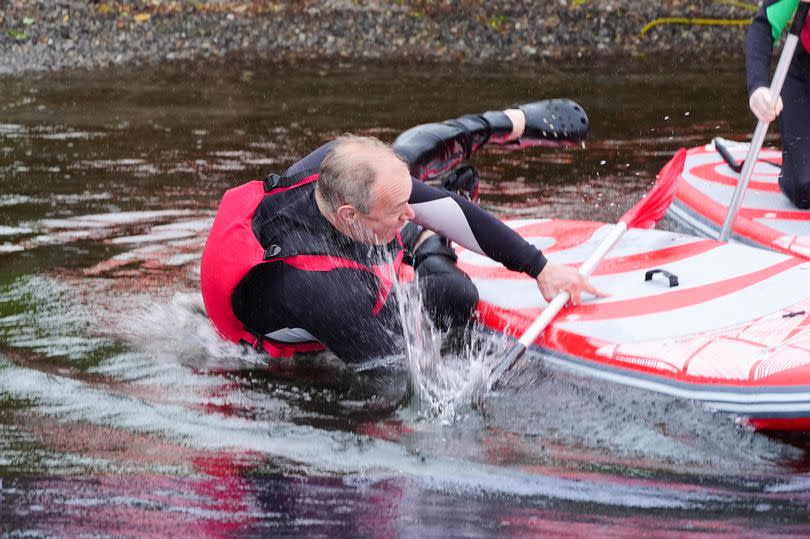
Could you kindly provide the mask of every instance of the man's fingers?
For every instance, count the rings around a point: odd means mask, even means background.
[[[610,295],[596,288],[588,281],[583,282],[583,290],[595,296],[600,297],[606,297]]]
[[[758,119],[763,122],[772,122],[781,111],[782,107],[781,98],[775,100],[770,97],[770,90],[766,87],[759,87],[751,96],[749,102],[749,106],[751,110]]]
[[[767,122],[771,122],[775,117],[775,113],[774,108],[771,103],[763,99],[755,101],[754,111],[755,115],[760,121]]]

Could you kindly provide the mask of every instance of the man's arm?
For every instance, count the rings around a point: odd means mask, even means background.
[[[467,248],[501,263],[510,270],[522,272],[536,278],[548,262],[541,252],[502,222],[472,202],[463,197],[429,185],[414,179],[410,203],[416,215],[415,222]]]
[[[769,87],[769,81],[770,63],[774,44],[773,29],[767,14],[767,7],[780,2],[780,0],[766,0],[755,16],[747,33],[745,49],[747,82],[749,96],[760,87]]]
[[[516,232],[469,200],[459,196],[414,180],[410,204],[416,215],[415,222],[469,249],[484,255],[502,264],[509,269],[527,274],[536,279],[538,287],[544,298],[549,302],[560,290],[568,290],[573,304],[579,304],[582,291],[598,296],[606,295],[596,289],[576,269],[564,265],[549,263],[540,250],[529,243]]]

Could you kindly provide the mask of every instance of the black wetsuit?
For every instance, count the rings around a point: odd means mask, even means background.
[[[378,299],[379,281],[373,274],[355,269],[339,268],[328,271],[300,270],[283,263],[265,263],[255,267],[235,290],[232,302],[236,316],[252,330],[267,334],[286,328],[303,328],[348,364],[362,365],[372,359],[400,353],[404,349],[396,295],[392,292],[377,313],[372,312]],[[410,203],[416,215],[415,222],[504,264],[507,268],[536,277],[545,266],[546,260],[542,253],[498,220],[464,197],[429,185],[414,178]],[[487,113],[481,116],[470,116],[439,124],[426,124],[405,132],[394,146],[411,163],[411,174],[426,177],[440,173],[471,156],[477,148],[511,129],[511,124],[503,113]],[[467,276],[448,263],[430,264],[430,256],[416,268],[425,305],[435,322],[446,327],[467,323],[478,300],[477,290]],[[358,243],[337,231],[319,212],[314,197],[314,183],[297,189],[293,202],[282,211],[291,213],[299,231],[326,239],[338,256],[372,265],[392,257],[400,248],[398,241],[379,247]],[[254,216],[254,228],[263,246],[280,232],[264,226],[278,209],[276,196],[266,197]],[[318,170],[329,148],[328,143],[289,168],[285,175]],[[429,164],[433,173],[424,172]]]
[[[800,208],[810,209],[810,55],[801,43],[797,47],[781,93],[784,109],[780,116],[780,121],[783,149],[783,164],[780,179],[780,186],[785,195]],[[781,0],[766,0],[754,18],[748,32],[746,44],[746,65],[749,96],[758,88],[770,86],[770,64],[774,42],[772,28],[765,9]]]

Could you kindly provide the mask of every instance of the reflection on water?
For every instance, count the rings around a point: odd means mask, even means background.
[[[502,536],[549,534],[598,535],[615,526],[632,535],[646,535],[652,524],[673,533],[744,533],[753,526],[774,534],[807,532],[810,483],[803,438],[784,441],[752,432],[693,403],[613,386],[533,361],[521,363],[498,392],[483,397],[480,390],[489,365],[509,344],[483,333],[448,349],[454,339],[425,326],[415,297],[408,301],[410,403],[395,410],[356,405],[345,367],[325,356],[296,365],[270,360],[218,339],[205,317],[199,292],[199,256],[221,192],[232,184],[284,168],[321,143],[346,130],[391,139],[411,125],[548,97],[572,97],[587,109],[594,128],[586,149],[488,150],[476,160],[482,177],[482,204],[502,216],[543,216],[614,221],[649,188],[657,171],[678,146],[697,144],[718,135],[743,139],[750,130],[741,73],[670,72],[669,66],[593,66],[589,72],[473,73],[439,67],[344,66],[280,72],[273,66],[238,66],[210,71],[203,65],[176,65],[139,72],[82,73],[0,80],[0,497],[0,529],[10,536],[81,535],[166,536],[181,529],[194,536],[331,534],[337,528],[347,535]]]

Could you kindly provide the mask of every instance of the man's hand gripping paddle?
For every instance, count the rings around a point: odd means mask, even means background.
[[[683,171],[687,151],[682,147],[662,170],[659,178],[646,196],[622,216],[620,220],[609,234],[580,268],[579,272],[586,277],[590,276],[609,251],[619,240],[628,228],[652,228],[665,214],[673,199],[677,182]],[[509,371],[568,302],[571,296],[567,290],[559,292],[526,331],[503,359],[493,370],[490,376],[488,389],[495,388],[504,374]]]
[[[770,122],[759,121],[757,125],[744,161],[738,182],[733,194],[723,226],[718,237],[720,241],[727,242],[730,236],[733,225],[742,203],[743,197],[757,161],[757,157],[761,149]],[[810,3],[800,2],[797,10],[788,36],[786,40],[770,86],[770,94],[773,102],[779,97],[789,67],[800,37],[801,32],[807,16]]]

